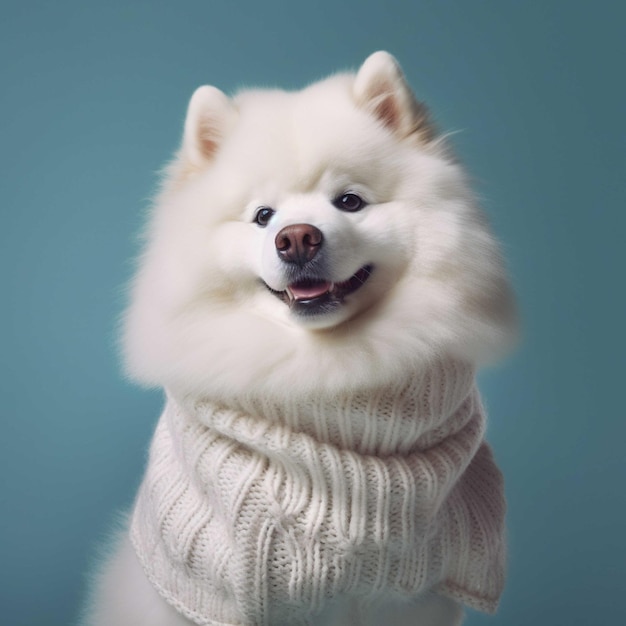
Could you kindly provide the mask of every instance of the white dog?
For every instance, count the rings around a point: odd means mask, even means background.
[[[232,99],[213,87],[200,87],[190,101],[181,150],[170,167],[146,234],[147,244],[132,291],[123,340],[128,371],[136,381],[166,389],[167,401],[153,440],[147,470],[128,526],[100,577],[87,621],[90,626],[277,625],[317,624],[450,626],[462,622],[462,604],[490,612],[496,608],[504,577],[502,480],[484,438],[484,416],[474,379],[476,366],[506,350],[514,330],[514,305],[497,246],[475,204],[462,169],[448,151],[390,55],[381,51],[370,56],[355,75],[337,75],[298,92],[246,91]]]

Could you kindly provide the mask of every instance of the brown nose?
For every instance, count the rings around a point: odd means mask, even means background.
[[[323,239],[323,235],[321,231],[313,225],[307,224],[295,224],[284,227],[276,236],[275,244],[279,257],[287,262],[296,264],[301,267],[313,259],[321,247]]]

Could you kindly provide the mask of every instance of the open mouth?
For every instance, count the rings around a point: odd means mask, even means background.
[[[334,283],[328,280],[308,278],[296,281],[288,285],[287,289],[282,291],[269,290],[282,300],[289,306],[292,311],[303,314],[318,314],[332,311],[343,302],[344,298],[360,289],[368,280],[373,270],[373,265],[366,265],[361,268],[346,281]]]

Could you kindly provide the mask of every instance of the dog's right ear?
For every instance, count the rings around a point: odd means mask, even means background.
[[[385,126],[402,138],[413,137],[422,142],[427,142],[433,139],[436,133],[425,106],[415,98],[396,59],[389,52],[379,51],[369,56],[358,71],[354,83],[353,91],[357,104],[373,115]]]
[[[235,121],[237,113],[234,104],[223,92],[214,87],[205,85],[198,88],[193,94],[189,104],[185,122],[181,154],[184,161],[193,168],[200,168],[206,165],[212,160],[222,141]]]

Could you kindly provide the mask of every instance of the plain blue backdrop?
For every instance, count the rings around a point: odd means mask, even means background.
[[[480,377],[490,415],[489,436],[508,481],[510,557],[508,584],[496,618],[471,613],[467,625],[596,626],[626,624],[626,519],[625,302],[626,176],[624,3],[615,2],[538,1],[315,1],[295,3],[271,1],[4,1],[0,17],[0,290],[0,625],[5,626],[67,626],[76,618],[97,543],[105,537],[116,511],[128,506],[140,479],[147,445],[161,404],[161,394],[132,387],[121,378],[115,346],[115,327],[138,246],[136,236],[162,166],[178,144],[187,100],[196,86],[210,82],[229,92],[249,85],[299,87],[336,70],[356,67],[374,49],[388,49],[397,56],[417,94],[430,104],[442,129],[457,132],[452,141],[471,173],[506,252],[522,309],[525,341],[513,357]]]

